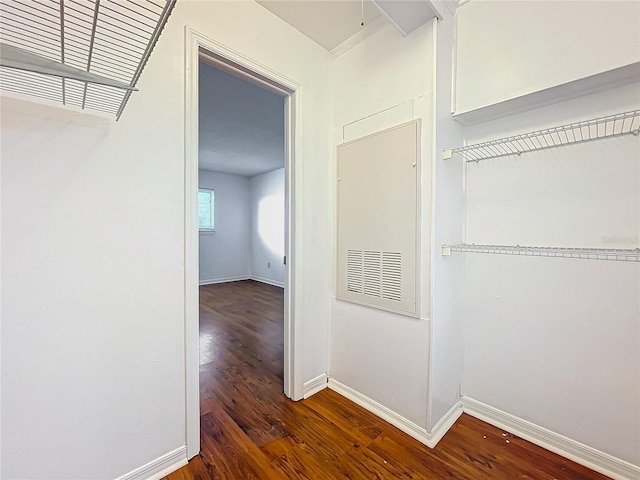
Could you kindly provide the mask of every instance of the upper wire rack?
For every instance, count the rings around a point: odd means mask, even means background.
[[[468,244],[463,243],[456,245],[442,245],[442,254],[446,256],[453,252],[460,252],[494,254],[526,256],[539,257],[552,257],[597,260],[640,262],[640,249],[594,248],[550,247],[544,247],[497,245],[490,245]]]
[[[0,42],[17,47],[46,58],[127,84],[131,87],[135,86],[177,0],[0,0]],[[108,86],[89,83],[73,79],[56,77],[15,69],[0,67],[0,89],[26,95],[34,96],[81,108],[100,111],[120,117],[132,92]]]
[[[590,141],[629,134],[639,135],[640,127],[640,110],[634,110],[580,122],[507,137],[471,145],[444,150],[443,158],[448,159],[457,154],[461,156],[468,162],[476,162],[487,159],[513,155],[519,155],[523,153]]]

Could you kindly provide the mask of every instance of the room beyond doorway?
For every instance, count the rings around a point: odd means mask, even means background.
[[[252,279],[284,288],[285,224],[285,97],[223,70],[202,60],[199,64],[198,127],[199,245],[199,285]]]
[[[259,376],[265,373],[262,363],[250,361],[263,358],[266,351],[272,352],[268,360],[281,374],[275,387],[284,399],[284,306],[281,300],[279,312],[266,312],[271,305],[259,301],[262,293],[259,282],[278,288],[282,301],[285,291],[285,97],[220,68],[203,57],[199,63],[198,100],[198,183],[199,249],[201,394],[212,385],[202,376],[203,362],[213,371],[224,370],[226,375]],[[223,294],[210,297],[206,303],[210,311],[227,313],[214,319],[221,323],[233,316],[233,326],[262,330],[263,324],[258,325],[267,315],[276,321],[274,334],[262,336],[257,342],[250,336],[243,336],[228,325],[216,328],[216,335],[202,331],[207,328],[207,311],[203,309],[203,296],[208,292],[228,292],[230,299]],[[242,357],[243,372],[228,368],[227,354]],[[232,342],[217,338],[230,330],[233,334]],[[241,291],[240,296],[232,296],[233,291]]]
[[[282,114],[284,121],[284,255],[277,258],[284,270],[283,313],[283,392],[287,397],[297,399],[302,398],[302,384],[294,383],[294,347],[297,338],[293,313],[296,296],[294,273],[296,266],[296,234],[294,227],[296,190],[294,181],[297,162],[295,151],[296,138],[294,124],[297,117],[297,83],[218,44],[188,29],[187,36],[186,84],[185,165],[186,194],[185,199],[185,289],[186,309],[185,320],[186,376],[187,393],[186,400],[186,421],[187,455],[189,459],[197,454],[200,448],[200,417],[199,400],[200,396],[198,372],[199,360],[198,288],[199,283],[198,252],[199,237],[198,222],[198,101],[200,92],[199,77],[199,67],[201,61],[278,95],[284,99]],[[276,266],[275,262],[271,265],[267,264],[267,268]]]

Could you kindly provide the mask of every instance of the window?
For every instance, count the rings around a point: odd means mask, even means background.
[[[199,227],[200,230],[214,230],[214,207],[215,203],[214,198],[214,191],[207,189],[199,189],[198,196]]]

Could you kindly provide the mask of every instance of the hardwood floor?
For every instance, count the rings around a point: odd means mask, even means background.
[[[168,476],[167,480],[244,479],[458,479],[462,480],[521,479],[593,480],[607,478],[581,466],[464,414],[435,448],[430,449],[377,417],[327,388],[305,401],[293,402],[283,396],[283,289],[251,281],[244,281],[200,287],[200,334],[201,452],[184,467]]]

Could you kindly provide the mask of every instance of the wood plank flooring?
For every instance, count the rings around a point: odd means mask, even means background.
[[[167,480],[208,479],[259,480],[282,479],[443,479],[476,480],[510,479],[603,480],[603,476],[469,416],[463,415],[435,448],[430,449],[352,402],[327,389],[304,401],[293,402],[283,396],[283,289],[252,281],[244,281],[200,287],[200,344],[201,452],[184,467],[168,476]]]

